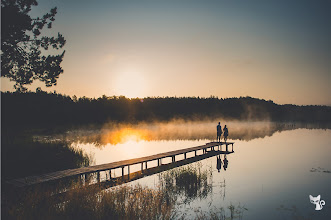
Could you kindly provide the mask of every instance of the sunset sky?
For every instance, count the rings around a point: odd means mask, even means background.
[[[66,52],[62,65],[64,72],[58,80],[58,85],[45,90],[71,95],[93,97],[119,95],[130,97],[163,96],[193,96],[208,97],[212,95],[222,98],[230,97],[249,96],[271,100],[280,104],[297,104],[301,105],[314,104],[331,105],[331,12],[331,1],[325,0],[277,0],[273,1],[223,0],[214,1],[174,0],[136,0],[132,1],[122,0],[113,1],[107,0],[86,1],[62,0],[39,0],[39,5],[32,10],[33,17],[44,14],[55,6],[59,7],[51,34],[59,32],[63,34],[67,41],[65,48]],[[1,77],[1,91],[12,90],[13,83]],[[32,90],[39,86],[45,89],[39,82],[27,87]]]

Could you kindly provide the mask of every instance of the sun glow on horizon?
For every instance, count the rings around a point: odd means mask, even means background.
[[[135,71],[123,71],[116,77],[113,84],[113,88],[116,94],[119,95],[123,95],[129,98],[131,98],[144,97],[146,90],[147,85],[145,77],[139,72]]]

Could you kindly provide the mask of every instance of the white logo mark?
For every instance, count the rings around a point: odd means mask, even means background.
[[[325,204],[325,201],[324,200],[320,200],[321,196],[319,195],[316,197],[312,197],[314,196],[309,195],[310,201],[311,203],[315,204],[315,210],[321,210]]]

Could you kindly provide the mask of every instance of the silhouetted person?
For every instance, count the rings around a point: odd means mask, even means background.
[[[224,141],[226,142],[227,141],[228,133],[228,129],[225,124],[223,131],[224,133]]]
[[[225,171],[226,171],[226,170],[228,166],[228,161],[226,157],[226,156],[225,154],[224,159],[223,163],[224,163],[223,167]]]
[[[218,122],[217,129],[217,141],[220,142],[221,140],[222,130],[222,126],[221,128],[220,122]]]
[[[220,172],[222,165],[222,161],[220,156],[218,154],[217,159],[217,166],[218,172]]]

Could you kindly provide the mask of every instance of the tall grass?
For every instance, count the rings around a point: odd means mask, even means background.
[[[27,190],[17,198],[9,197],[2,199],[2,219],[16,219],[20,220],[31,219],[55,220],[60,219],[68,220],[77,219],[81,220],[94,219],[100,220],[109,219],[190,219],[193,217],[181,213],[177,210],[176,206],[182,202],[186,203],[197,197],[204,197],[211,192],[212,187],[210,182],[211,170],[205,170],[201,169],[201,164],[197,163],[197,165],[191,165],[177,168],[160,174],[161,179],[159,187],[153,188],[143,187],[139,185],[123,185],[104,190],[100,184],[82,186],[74,182],[69,191],[61,195],[52,195],[51,191],[36,187]],[[214,208],[204,212],[200,210],[196,211],[194,219],[241,219],[246,208],[240,206],[236,207],[231,204],[227,209],[221,208]],[[225,210],[231,210],[227,213]]]
[[[62,198],[62,202],[58,202],[57,198],[45,192],[41,194],[37,191],[29,192],[18,202],[14,204],[7,204],[2,207],[3,219],[17,219],[21,220],[28,219],[65,219],[81,219],[79,220],[95,219],[174,219],[174,214],[173,209],[174,202],[167,197],[165,191],[157,189],[152,189],[138,185],[136,186],[122,186],[108,190],[101,191],[98,185],[91,187],[77,187],[73,189]]]
[[[160,179],[160,183],[161,187],[170,192],[171,192],[177,196],[181,196],[181,198],[185,198],[180,202],[188,203],[197,197],[201,199],[206,197],[212,190],[211,179],[212,174],[211,170],[202,169],[201,163],[195,163],[194,165],[190,165],[181,167],[164,172],[159,175]]]

